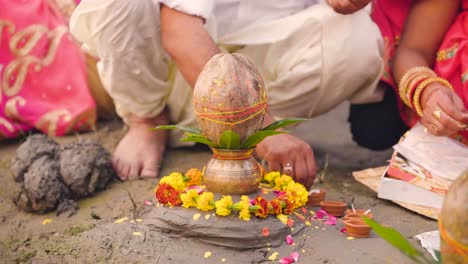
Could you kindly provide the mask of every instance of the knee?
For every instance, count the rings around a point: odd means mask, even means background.
[[[145,35],[151,29],[153,32],[156,26],[155,7],[152,0],[104,0],[100,1],[88,0],[82,0],[73,13],[70,19],[70,31],[78,40],[87,44],[98,45],[100,41],[107,45],[111,45],[125,41],[138,35]]]
[[[373,150],[384,150],[391,147],[397,143],[402,135],[406,132],[408,128],[400,118],[394,93],[391,89],[387,89],[383,101],[378,103],[351,105],[350,110],[349,119],[351,130],[353,140],[360,146]]]

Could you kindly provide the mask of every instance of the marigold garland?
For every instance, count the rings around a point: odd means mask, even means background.
[[[231,196],[225,194],[221,199],[215,201],[213,193],[205,191],[198,185],[202,185],[203,174],[200,170],[193,168],[187,171],[184,175],[178,172],[174,172],[162,178],[156,188],[155,193],[157,199],[160,203],[171,206],[177,206],[181,205],[186,208],[196,207],[200,210],[207,212],[213,210],[220,216],[228,216],[234,211],[239,212],[239,218],[247,221],[250,220],[252,212],[256,217],[265,218],[269,215],[275,215],[279,216],[293,213],[295,209],[303,206],[307,203],[308,197],[308,193],[303,185],[295,182],[290,176],[276,172],[270,172],[265,174],[261,181],[272,187],[276,197],[270,200],[266,200],[263,196],[258,196],[251,200],[246,195],[242,195],[239,202],[234,203]]]

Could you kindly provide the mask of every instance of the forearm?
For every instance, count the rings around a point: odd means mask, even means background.
[[[437,52],[444,36],[457,13],[459,6],[459,1],[431,0],[414,0],[412,4],[401,40],[395,55],[393,63],[393,72],[396,83],[398,83],[406,72],[413,67],[422,66],[432,68],[434,62],[436,58]],[[427,18],[430,18],[438,23],[428,23]]]
[[[162,5],[161,8],[161,28],[162,42],[165,49],[174,61],[184,77],[191,86],[194,87],[199,74],[206,63],[212,56],[220,52],[216,45],[203,26],[204,22],[202,18],[186,14]]]

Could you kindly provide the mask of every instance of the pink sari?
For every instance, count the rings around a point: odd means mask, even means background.
[[[455,91],[463,101],[468,110],[468,0],[460,0],[462,7],[453,23],[446,34],[439,49],[433,69],[439,76],[448,80],[453,86]],[[385,50],[384,54],[385,68],[384,73],[381,79],[391,85],[398,95],[397,86],[394,82],[391,67],[392,60],[400,38],[412,1],[408,0],[374,0],[372,15],[373,19],[380,29],[384,39],[384,46]],[[399,101],[400,114],[405,123],[410,126],[414,125],[419,119],[416,113],[411,109],[404,105],[398,97]],[[458,139],[468,144],[468,131],[460,132]]]
[[[87,81],[84,55],[77,44],[68,32],[67,19],[61,12],[70,7],[62,0],[59,7],[56,2],[44,0],[0,0],[0,138],[13,138],[33,129],[37,129],[51,136],[59,136],[75,131],[89,130],[93,127],[96,119],[95,103],[89,91]],[[76,4],[73,0],[67,3]]]

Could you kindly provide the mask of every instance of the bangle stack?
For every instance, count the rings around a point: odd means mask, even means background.
[[[416,67],[412,68],[405,73],[399,83],[399,95],[403,102],[409,107],[413,108],[411,101],[412,95],[418,84],[427,79],[433,77],[437,77],[436,73],[428,67],[424,67],[420,66],[421,67]]]
[[[399,83],[399,95],[404,104],[411,108],[415,110],[419,116],[422,116],[423,111],[420,102],[420,98],[423,91],[429,84],[437,82],[443,85],[448,88],[453,89],[450,83],[446,80],[437,76],[437,75],[434,71],[427,67],[414,67],[407,71],[402,78]]]

